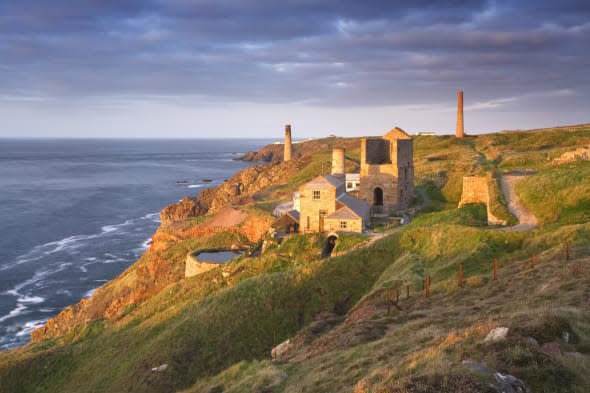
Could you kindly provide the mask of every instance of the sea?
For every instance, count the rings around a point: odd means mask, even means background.
[[[176,202],[185,196],[194,196],[207,187],[217,185],[248,164],[235,159],[247,151],[257,149],[271,141],[256,139],[131,140],[73,139],[0,139],[0,349],[4,350],[20,346],[29,341],[30,332],[66,307],[92,295],[93,291],[122,272],[149,248],[150,237],[159,225],[159,211],[167,205]]]

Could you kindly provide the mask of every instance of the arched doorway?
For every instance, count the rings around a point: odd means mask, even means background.
[[[383,191],[380,187],[376,187],[374,190],[373,195],[373,205],[376,206],[383,206]]]

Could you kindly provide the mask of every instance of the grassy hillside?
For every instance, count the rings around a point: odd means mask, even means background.
[[[336,250],[343,255],[323,260],[318,258],[325,239],[319,234],[293,237],[256,258],[243,257],[201,275],[175,281],[145,301],[128,307],[120,317],[110,320],[90,320],[62,338],[48,340],[0,354],[0,392],[169,392],[183,390],[190,392],[490,392],[489,383],[494,383],[492,370],[520,378],[535,392],[583,392],[590,391],[590,300],[588,290],[590,279],[590,226],[588,222],[590,178],[588,162],[556,167],[525,148],[527,143],[554,153],[589,137],[588,129],[569,133],[540,132],[536,137],[495,134],[458,140],[448,137],[418,137],[415,141],[416,182],[434,202],[415,216],[409,225],[395,228],[381,239],[365,246],[367,237],[343,235]],[[532,232],[503,232],[487,227],[484,206],[457,207],[461,176],[515,167],[526,156],[538,173],[520,183],[517,191],[545,226]],[[170,264],[169,271],[181,275],[185,253],[204,244],[246,242],[239,234],[177,238],[170,232],[170,245],[150,266]],[[328,152],[310,157],[297,176],[256,196],[250,203],[261,208],[316,174],[329,160]],[[290,337],[294,343],[285,359],[272,363],[269,350]],[[506,340],[491,344],[482,342],[489,330],[498,326],[510,327]],[[400,287],[402,300],[387,313],[386,301]],[[561,348],[562,356],[548,355],[541,346],[555,342]],[[456,279],[458,264],[464,266],[465,286],[458,289]],[[423,296],[422,285],[427,276],[432,282],[429,298]],[[498,260],[498,281],[492,281],[491,270],[493,261]],[[572,259],[565,261],[564,245],[569,242],[573,251]],[[122,291],[134,276],[128,272],[119,283]],[[496,195],[497,209],[506,209],[501,195]],[[355,166],[355,150],[349,149],[350,166]],[[537,264],[531,268],[529,259],[534,253]],[[166,363],[165,371],[151,370]],[[204,219],[187,224],[199,225]]]

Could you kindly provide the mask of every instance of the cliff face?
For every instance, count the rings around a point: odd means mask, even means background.
[[[123,315],[129,309],[145,301],[173,283],[184,278],[184,262],[186,254],[197,240],[204,243],[218,235],[222,235],[221,240],[213,242],[218,246],[229,246],[235,243],[257,242],[266,234],[274,218],[268,216],[252,214],[239,221],[239,225],[223,225],[224,217],[212,217],[213,224],[195,225],[185,219],[208,214],[226,215],[232,213],[223,207],[249,202],[255,194],[273,185],[284,182],[300,170],[302,163],[295,160],[288,163],[274,163],[262,166],[249,167],[237,173],[220,186],[205,190],[196,198],[186,197],[178,203],[169,206],[163,209],[160,214],[162,225],[152,237],[153,242],[150,248],[141,258],[118,277],[97,290],[92,296],[64,309],[60,314],[50,320],[42,327],[32,332],[31,337],[33,342],[65,335],[79,325],[98,319],[115,320]],[[183,243],[189,243],[182,252],[172,253],[172,248]]]
[[[62,336],[73,331],[75,327],[92,321],[104,319],[106,321],[117,320],[132,308],[144,302],[171,284],[184,278],[184,264],[186,253],[193,250],[197,244],[211,244],[218,247],[225,247],[238,243],[256,242],[266,234],[274,218],[270,216],[250,214],[237,225],[197,225],[186,219],[206,215],[223,215],[225,207],[245,204],[264,197],[264,192],[272,186],[285,183],[308,163],[307,157],[319,150],[328,148],[326,142],[322,140],[299,144],[298,148],[304,156],[287,162],[272,162],[268,164],[245,168],[219,186],[204,190],[196,197],[186,197],[179,202],[166,207],[160,212],[161,226],[152,237],[153,242],[149,250],[142,257],[119,276],[102,287],[96,290],[92,296],[64,309],[60,314],[50,320],[42,327],[32,332],[31,337],[33,342]],[[275,151],[277,145],[269,145],[256,154],[261,157]],[[210,222],[224,222],[213,217]]]
[[[50,320],[42,327],[32,332],[31,338],[33,342],[62,336],[72,331],[77,326],[93,321],[102,319],[107,321],[116,320],[125,314],[127,310],[144,302],[170,285],[184,278],[184,265],[186,254],[197,244],[221,247],[241,246],[261,239],[267,232],[274,219],[272,216],[258,215],[249,215],[238,225],[229,227],[219,226],[193,226],[189,223],[176,221],[174,225],[164,228],[159,228],[153,236],[150,248],[142,257],[119,276],[99,289],[89,298],[83,299],[77,304],[66,307],[60,314]],[[180,245],[180,253],[173,250]],[[200,243],[194,241],[198,239]]]

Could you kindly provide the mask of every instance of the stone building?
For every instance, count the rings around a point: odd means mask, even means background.
[[[362,232],[370,222],[372,216],[388,216],[398,210],[406,209],[413,198],[414,193],[413,140],[407,133],[399,128],[394,128],[382,137],[370,137],[361,139],[361,158],[360,173],[348,174],[345,170],[345,150],[340,147],[333,148],[331,174],[319,176],[301,186],[298,192],[294,193],[293,204],[286,203],[277,207],[283,209],[279,212],[284,215],[290,207],[299,212],[299,231],[306,232],[343,231]],[[290,221],[295,216],[291,214]]]
[[[334,230],[345,231],[362,232],[370,219],[369,213],[370,209],[367,204],[346,194],[344,183],[339,179],[330,175],[322,175],[303,185],[300,189],[300,230],[304,232],[321,232]]]
[[[361,143],[361,162],[360,177],[359,198],[365,201],[371,205],[373,214],[390,214],[397,210],[401,210],[408,207],[414,195],[414,189],[413,142],[411,137],[404,131],[396,127],[382,137],[378,138],[362,138]]]

